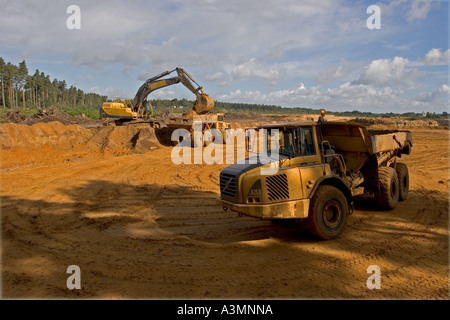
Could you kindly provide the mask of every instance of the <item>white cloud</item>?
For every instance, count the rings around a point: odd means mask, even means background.
[[[204,78],[209,81],[215,81],[223,79],[225,75],[224,74],[223,72],[216,72],[216,73],[209,75],[208,75]]]
[[[449,87],[444,84],[435,91],[428,93],[423,93],[416,97],[408,98],[404,97],[405,91],[387,86],[382,88],[375,87],[371,85],[361,84],[356,84],[347,82],[334,88],[330,88],[323,90],[319,87],[314,87],[307,89],[303,84],[299,84],[290,89],[273,91],[267,93],[263,93],[258,90],[252,91],[242,91],[238,89],[229,93],[219,96],[220,101],[231,101],[264,104],[271,104],[296,107],[323,108],[336,111],[352,110],[367,111],[378,113],[390,112],[399,113],[410,111],[412,106],[418,110],[424,110],[441,112],[448,109],[449,104],[448,99],[445,99],[449,92]]]
[[[433,48],[426,54],[424,60],[423,58],[423,63],[430,66],[433,65],[448,65],[450,61],[450,49],[448,49],[444,52],[439,48]]]
[[[279,90],[273,91],[269,93],[263,93],[258,90],[252,91],[245,91],[243,92],[239,89],[229,93],[219,96],[219,99],[229,101],[242,101],[259,103],[272,104],[285,104],[292,105],[291,103],[297,99],[303,96],[307,96],[313,93],[319,93],[315,90],[308,91],[303,83],[299,83],[293,88],[285,90]]]
[[[169,99],[169,100],[173,99],[177,97],[175,92],[170,90],[160,90],[151,94],[151,99]]]
[[[432,1],[430,0],[413,0],[412,3],[411,7],[408,13],[407,19],[408,21],[421,20],[425,19],[429,13]]]
[[[236,66],[231,70],[231,74],[233,78],[238,80],[243,79],[250,79],[257,78],[275,81],[280,80],[285,75],[286,71],[284,68],[277,64],[272,65],[268,65],[260,61],[255,58],[252,58],[247,61]]]
[[[395,85],[400,85],[409,88],[414,87],[419,76],[418,68],[409,68],[410,63],[409,59],[401,57],[395,57],[392,59],[379,59],[371,61],[369,65],[362,72],[358,80],[353,83],[358,84],[366,84],[378,86]]]
[[[340,63],[337,65],[330,66],[325,68],[325,69],[314,75],[311,78],[319,83],[323,84],[332,82],[338,80],[342,80],[350,77],[354,71],[360,69],[359,63],[350,63],[343,58]]]
[[[387,17],[398,17],[401,13],[405,13],[407,22],[412,22],[416,20],[421,20],[426,19],[430,10],[431,10],[432,0],[393,0],[386,3],[378,3],[381,9],[382,16]]]
[[[98,95],[106,96],[110,99],[121,98],[131,98],[128,92],[127,91],[121,88],[112,88],[114,87],[101,88],[98,86],[94,86],[88,90],[88,92],[95,93],[100,94]]]
[[[242,91],[238,89],[230,93],[219,96],[219,99],[223,101],[233,101],[254,103],[269,104],[288,106],[310,106],[308,107],[320,106],[327,102],[330,98],[325,94],[321,93],[319,87],[312,87],[311,89],[307,89],[303,83],[299,83],[290,89],[278,90],[266,93],[263,93],[258,90],[252,91]]]
[[[433,102],[437,100],[438,98],[442,97],[446,97],[447,99],[447,105],[449,104],[448,100],[450,92],[450,87],[446,84],[442,84],[437,90],[430,92],[422,92],[418,95],[413,98],[414,101],[427,102]]]

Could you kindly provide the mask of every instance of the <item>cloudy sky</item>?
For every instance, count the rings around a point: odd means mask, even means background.
[[[25,59],[32,74],[37,69],[84,90],[116,97],[133,97],[140,85],[148,78],[179,66],[187,70],[209,95],[218,101],[238,102],[319,108],[336,111],[353,110],[377,112],[437,112],[449,111],[449,1],[407,0],[377,1],[317,0],[132,0],[128,1],[42,0],[0,0],[0,56],[16,64]],[[195,98],[189,90],[179,84],[152,93],[148,98]],[[68,29],[67,21],[71,16],[66,9],[71,5],[77,5],[81,10],[80,29]],[[367,22],[373,12],[366,13],[370,4],[380,7],[380,29],[368,29]]]

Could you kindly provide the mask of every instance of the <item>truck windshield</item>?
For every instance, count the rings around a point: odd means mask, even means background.
[[[313,135],[313,130],[311,126],[307,127],[292,127],[276,128],[279,132],[279,154],[289,156],[307,156],[316,154]],[[271,140],[270,137],[267,141],[267,150],[271,150]],[[272,134],[272,130],[268,129],[268,135]]]

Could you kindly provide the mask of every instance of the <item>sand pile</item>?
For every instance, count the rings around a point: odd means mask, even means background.
[[[9,123],[0,125],[0,149],[7,149],[21,148],[34,149],[49,149],[66,150],[105,151],[123,153],[143,153],[160,147],[157,137],[153,128],[145,127],[106,127],[86,128],[76,124],[70,125],[64,125],[59,122],[51,122],[47,123],[38,123],[31,126]]]

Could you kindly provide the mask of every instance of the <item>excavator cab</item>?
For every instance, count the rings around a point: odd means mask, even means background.
[[[100,117],[104,118],[111,117],[109,118],[130,119],[134,119],[138,117],[138,113],[133,111],[131,100],[127,99],[120,99],[118,98],[111,102],[107,102],[103,103],[102,107],[100,110]]]

